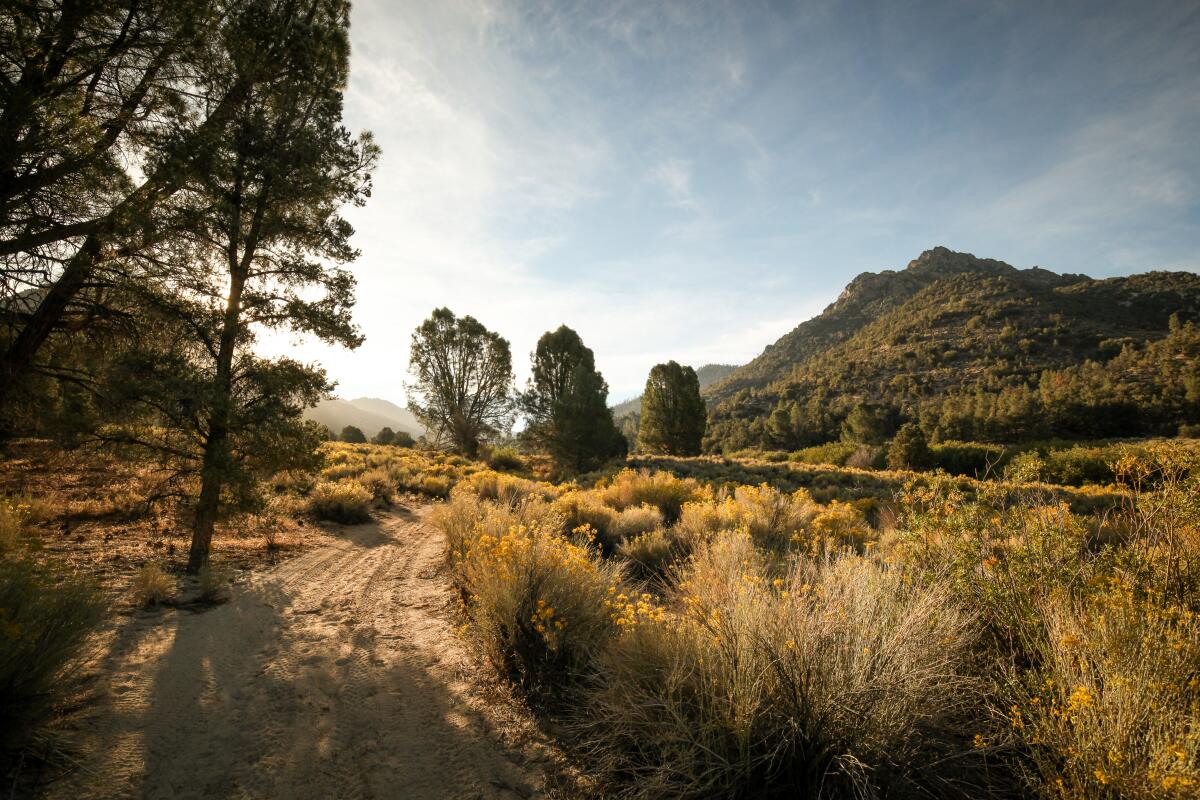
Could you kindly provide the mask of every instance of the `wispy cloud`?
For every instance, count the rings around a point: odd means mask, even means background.
[[[677,158],[670,158],[656,164],[650,172],[650,179],[664,191],[671,204],[681,208],[695,209],[698,204],[692,188],[692,165],[689,161]]]
[[[305,344],[298,353],[322,361],[347,393],[401,397],[410,332],[437,305],[475,316],[510,339],[520,367],[542,332],[566,322],[594,349],[616,398],[639,392],[649,366],[668,357],[691,363],[744,361],[836,297],[844,283],[863,269],[899,268],[925,248],[942,243],[1019,264],[1097,273],[1200,264],[1200,50],[1200,15],[1168,0],[1090,4],[1086,16],[1075,6],[991,4],[965,10],[955,2],[869,3],[853,15],[829,0],[790,10],[759,2],[468,0],[451,3],[363,0],[354,4],[352,71],[346,106],[347,125],[374,130],[384,151],[370,204],[349,214],[357,229],[358,318],[368,342],[354,354]],[[271,338],[266,349],[288,349],[289,342]]]

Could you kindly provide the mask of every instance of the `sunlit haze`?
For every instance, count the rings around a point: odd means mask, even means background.
[[[354,352],[303,343],[290,351],[325,366],[342,397],[379,396],[403,403],[410,333],[438,305],[475,317],[510,340],[519,382],[528,374],[528,356],[540,333],[566,323],[594,350],[614,402],[636,394],[654,362],[744,363],[793,326],[819,312],[857,272],[900,267],[935,244],[1027,266],[1102,276],[1165,268],[1197,270],[1200,238],[1200,7],[1193,3],[697,3],[374,2],[357,0],[352,14],[352,72],[345,114],[350,129],[373,131],[383,151],[370,204],[348,214],[357,230],[358,321],[367,342]]]

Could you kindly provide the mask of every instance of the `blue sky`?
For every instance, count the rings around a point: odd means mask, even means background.
[[[352,18],[352,74],[345,107],[348,127],[373,130],[384,152],[371,202],[349,214],[358,231],[359,322],[368,342],[354,353],[306,345],[301,354],[324,363],[344,396],[374,395],[402,401],[410,332],[437,305],[472,315],[510,339],[521,383],[539,333],[567,323],[592,347],[617,401],[638,392],[650,365],[670,357],[685,363],[742,362],[829,303],[860,272],[899,267],[938,244],[1026,266],[1107,276],[1154,269],[1200,270],[1200,4],[1189,2],[704,3],[356,0]]]

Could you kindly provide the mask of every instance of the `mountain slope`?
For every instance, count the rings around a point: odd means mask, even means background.
[[[415,437],[423,435],[424,431],[411,412],[389,401],[376,398],[359,398],[352,400],[333,398],[322,401],[316,406],[305,411],[304,417],[324,425],[336,434],[349,424],[361,429],[367,437],[372,437],[384,427],[389,427],[398,432],[404,431]]]
[[[1061,275],[1039,268],[1020,270],[1001,262],[935,247],[901,270],[859,274],[821,315],[798,326],[753,360],[710,387],[705,393],[711,407],[712,446],[731,446],[733,429],[746,430],[782,408],[794,417],[825,416],[801,441],[836,434],[838,419],[853,405],[865,402],[889,405],[908,418],[915,418],[927,400],[981,388],[991,393],[1034,384],[1045,370],[1064,369],[1088,361],[1108,361],[1128,345],[1140,345],[1165,337],[1173,313],[1182,321],[1200,319],[1200,276],[1190,273],[1155,272],[1097,281],[1082,275]],[[795,412],[793,404],[820,406]]]

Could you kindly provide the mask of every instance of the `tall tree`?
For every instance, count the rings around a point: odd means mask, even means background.
[[[585,346],[576,332],[565,325],[540,337],[532,357],[532,374],[527,391],[522,395],[520,404],[528,419],[527,435],[552,456],[560,470],[577,472],[592,469],[610,458],[625,454],[626,447],[624,438],[613,422],[612,413],[607,404],[608,388],[602,376],[595,368],[593,352]]]
[[[0,23],[0,271],[6,294],[24,294],[30,309],[19,316],[0,352],[0,404],[27,375],[42,347],[91,286],[128,276],[129,257],[162,242],[170,233],[166,220],[183,213],[190,180],[207,172],[216,149],[228,141],[229,128],[256,86],[277,81],[299,41],[295,33],[316,15],[317,0],[54,0],[27,0],[6,5]],[[239,20],[256,19],[273,24],[252,41],[227,35]]]
[[[146,402],[158,403],[173,430],[184,429],[198,460],[200,483],[188,568],[195,572],[205,564],[225,488],[240,480],[254,455],[244,446],[248,438],[268,438],[278,450],[300,460],[311,457],[316,433],[299,421],[300,412],[332,388],[321,371],[288,360],[266,361],[251,352],[257,330],[282,327],[353,348],[362,341],[350,318],[355,279],[343,266],[358,255],[348,242],[353,228],[338,214],[342,205],[364,203],[377,150],[367,134],[356,140],[341,124],[342,98],[348,71],[349,6],[345,0],[308,0],[301,15],[289,0],[258,0],[231,14],[222,30],[223,45],[232,63],[259,76],[258,58],[270,49],[261,41],[282,36],[289,42],[272,80],[252,80],[223,141],[203,173],[193,176],[186,189],[201,212],[182,216],[172,238],[147,256],[145,301],[176,336],[155,352],[156,362],[141,364],[165,390]]]
[[[470,316],[458,318],[447,308],[439,308],[415,330],[412,338],[410,372],[414,380],[407,388],[410,399],[409,407],[437,442],[448,440],[459,451],[471,458],[478,456],[480,444],[511,428],[513,405],[513,372],[509,343]]]
[[[698,378],[693,368],[670,361],[656,366],[649,373],[642,399],[640,424],[638,438],[638,449],[643,452],[676,455],[694,455],[699,454],[706,426],[706,406],[700,395]]]

